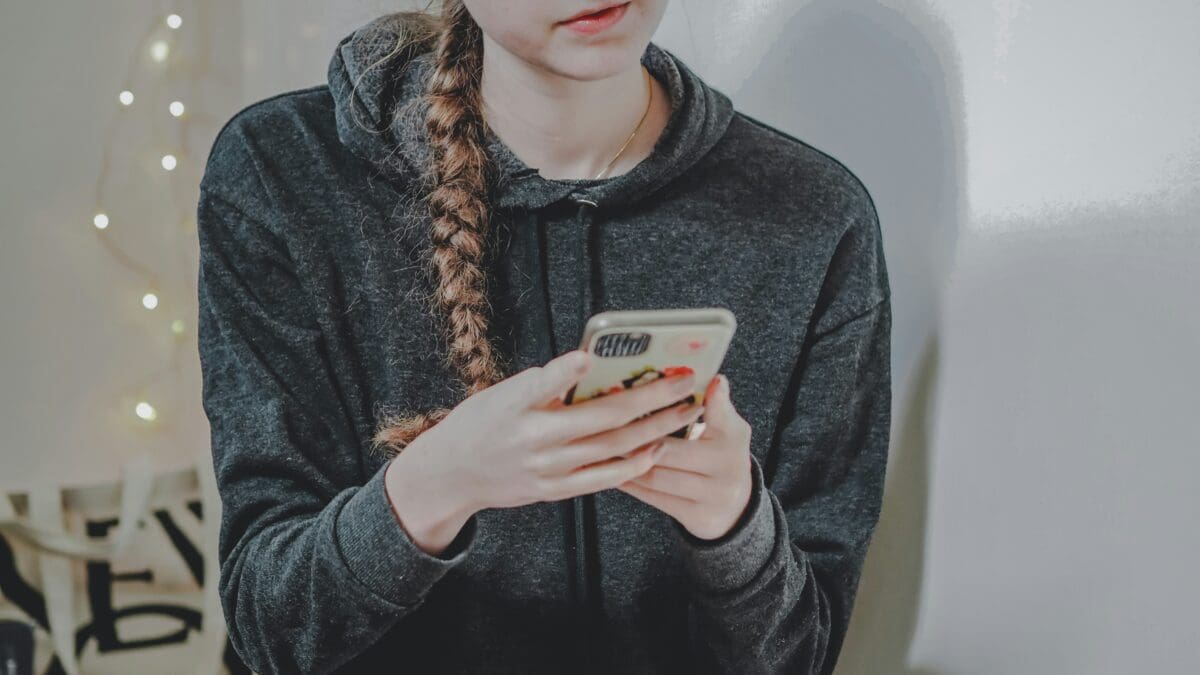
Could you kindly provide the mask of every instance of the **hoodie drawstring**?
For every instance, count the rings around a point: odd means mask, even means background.
[[[593,494],[578,496],[571,500],[570,518],[574,533],[573,579],[581,613],[582,646],[588,666],[604,668],[600,660],[606,640],[601,591],[595,502]],[[576,230],[579,234],[577,256],[582,272],[586,274],[583,283],[577,284],[579,315],[578,329],[581,337],[587,321],[597,307],[604,307],[603,289],[599,262],[600,246],[600,232],[594,218],[599,204],[583,196],[571,196],[572,200],[579,206],[576,212]]]
[[[602,280],[599,267],[600,241],[594,215],[598,207],[596,201],[573,194],[571,198],[578,206],[571,229],[574,251],[571,259],[576,271],[559,276],[551,268],[550,233],[539,209],[528,209],[525,213],[526,241],[536,242],[537,254],[528,260],[531,270],[541,277],[547,314],[551,354],[555,356],[568,350],[577,348],[586,322],[596,307],[604,307]],[[607,672],[601,661],[607,639],[601,592],[596,515],[594,496],[588,493],[561,502],[568,589],[575,620],[575,636],[578,641],[576,652],[583,656],[576,672]],[[565,316],[554,319],[554,295],[573,292],[578,313],[565,326],[561,321]],[[573,291],[562,287],[569,278],[572,282]],[[558,338],[575,341],[568,345]]]
[[[581,333],[586,323],[597,307],[603,306],[603,291],[599,264],[598,260],[600,244],[599,228],[595,226],[594,215],[598,205],[593,201],[583,197],[572,197],[579,206],[576,215],[577,226],[583,233],[579,258],[583,263],[587,270],[590,293],[583,292],[585,287],[581,284],[580,319],[579,326]]]

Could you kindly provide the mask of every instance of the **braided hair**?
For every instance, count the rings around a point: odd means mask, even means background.
[[[482,32],[461,0],[443,0],[440,12],[410,11],[396,13],[404,29],[395,49],[382,62],[412,43],[434,53],[432,73],[420,101],[429,104],[424,123],[431,146],[430,187],[422,195],[431,218],[431,251],[428,261],[435,281],[429,308],[437,318],[447,344],[446,363],[461,378],[468,397],[503,379],[505,369],[497,349],[488,337],[491,309],[486,290],[485,254],[487,250],[490,211],[488,201],[495,168],[488,153],[480,94],[483,48]],[[372,439],[372,451],[390,458],[452,411],[447,407],[428,411],[384,414]]]

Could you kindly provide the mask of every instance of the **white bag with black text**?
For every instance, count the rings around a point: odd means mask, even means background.
[[[120,481],[86,486],[31,485],[24,491],[0,495],[0,673],[77,674],[137,673],[213,675],[219,673],[249,673],[229,644],[217,592],[218,568],[216,557],[220,507],[209,453],[200,453],[193,465],[171,470],[157,470],[147,457],[137,457],[123,464]]]

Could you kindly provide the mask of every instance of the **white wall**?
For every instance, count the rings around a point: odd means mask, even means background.
[[[1040,3],[997,3],[991,12],[972,11],[963,3],[944,3],[946,19],[955,30],[962,65],[968,157],[965,186],[971,203],[942,317],[920,621],[910,662],[926,673],[1200,673],[1199,583],[1191,576],[1200,548],[1195,526],[1200,504],[1190,478],[1200,469],[1200,434],[1193,420],[1198,401],[1200,325],[1200,93],[1199,6],[1196,2],[1098,3],[1060,0]]]
[[[800,137],[846,163],[871,189],[883,223],[894,296],[894,440],[887,498],[838,673],[1090,674],[1200,672],[1199,588],[1188,572],[1200,551],[1194,527],[1200,500],[1186,482],[1199,468],[1200,433],[1190,417],[1197,406],[1200,264],[1200,51],[1195,48],[1200,6],[1189,0],[1131,3],[914,0],[759,0],[748,2],[674,0],[656,38],[733,99],[739,108]],[[98,104],[117,90],[127,43],[136,40],[150,2],[68,3],[60,1],[3,5],[0,71],[7,92],[3,146],[0,186],[6,243],[0,250],[0,305],[9,317],[0,340],[0,423],[12,439],[3,464],[55,476],[69,465],[90,476],[137,444],[170,450],[207,441],[197,399],[189,393],[177,404],[197,415],[156,434],[135,434],[107,404],[134,364],[171,354],[169,345],[128,337],[151,330],[142,309],[125,304],[137,278],[121,273],[86,239],[99,137],[109,112]],[[209,131],[244,104],[284,90],[321,83],[333,44],[356,25],[406,3],[377,0],[228,0],[204,5],[213,43],[228,61],[204,97]],[[184,364],[179,387],[198,395],[194,364]],[[175,251],[176,241],[144,241],[146,253]]]
[[[143,0],[99,3],[45,0],[0,3],[0,129],[0,372],[0,491],[42,484],[69,485],[116,479],[122,460],[145,453],[164,466],[181,466],[208,447],[208,426],[200,408],[200,379],[194,338],[196,253],[194,222],[198,180],[214,133],[240,101],[242,33],[235,0],[166,3]],[[146,44],[161,37],[175,46],[162,64],[147,57]],[[160,416],[148,425],[132,413],[141,397],[153,402]],[[174,35],[161,19],[170,8],[182,12],[185,25]],[[140,300],[152,282],[161,300],[154,312],[143,308]],[[178,120],[167,114],[166,104],[176,97],[187,105],[186,117]],[[91,225],[98,208],[110,214],[111,227],[102,233]],[[161,169],[160,158],[166,152],[176,153],[180,164],[172,174]],[[122,108],[116,94],[128,86],[135,94],[134,106]],[[176,318],[185,320],[185,332],[178,339],[169,327]]]

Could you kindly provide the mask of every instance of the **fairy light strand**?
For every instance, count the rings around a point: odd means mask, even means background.
[[[132,415],[146,424],[158,420],[160,410],[145,393],[153,381],[159,381],[168,370],[178,372],[182,359],[183,338],[189,332],[189,323],[175,315],[182,305],[173,304],[156,289],[164,288],[154,270],[126,252],[116,241],[122,236],[132,236],[139,227],[155,227],[132,213],[122,210],[118,200],[110,197],[109,183],[113,174],[113,157],[117,125],[128,122],[128,117],[132,112],[144,109],[150,114],[150,135],[154,140],[163,137],[161,125],[168,122],[173,126],[165,136],[174,139],[157,151],[157,163],[150,170],[165,172],[170,192],[170,203],[176,214],[178,223],[189,229],[191,216],[180,194],[179,181],[172,177],[189,156],[187,127],[190,115],[183,100],[173,91],[169,97],[160,96],[172,70],[173,63],[183,56],[178,40],[187,33],[181,30],[185,20],[178,12],[157,13],[148,24],[130,57],[124,80],[113,101],[114,110],[105,129],[105,138],[94,193],[94,210],[91,217],[91,228],[103,248],[122,266],[140,278],[144,291],[140,299],[143,310],[166,316],[168,334],[171,338],[171,352],[166,364],[149,373],[131,387],[134,403]],[[137,86],[133,80],[141,65],[149,78],[145,86]],[[194,291],[193,279],[186,285]],[[170,102],[155,103],[163,98]],[[145,156],[141,151],[134,156]]]

